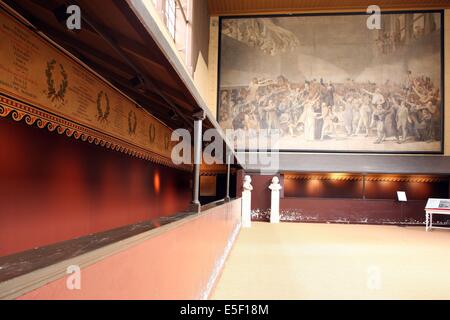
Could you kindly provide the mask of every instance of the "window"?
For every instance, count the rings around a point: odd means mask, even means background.
[[[146,0],[152,3],[161,19],[164,23],[170,35],[176,46],[181,58],[188,68],[191,64],[190,60],[191,36],[191,30],[192,10],[193,3],[192,0]]]
[[[176,34],[176,0],[166,0],[165,11],[165,19],[167,28],[173,39],[175,39]]]

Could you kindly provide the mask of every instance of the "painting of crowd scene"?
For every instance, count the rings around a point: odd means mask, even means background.
[[[355,152],[442,153],[443,117],[442,93],[441,12],[414,12],[381,14],[380,29],[369,29],[366,22],[369,15],[289,16],[242,18],[225,18],[221,20],[220,81],[219,85],[218,110],[219,122],[224,129],[271,132],[267,129],[276,129],[280,134],[278,148],[282,150]]]

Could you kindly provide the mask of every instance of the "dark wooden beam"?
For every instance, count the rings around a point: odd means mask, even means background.
[[[179,128],[182,124],[181,119],[175,121],[173,118],[174,113],[161,99],[160,97],[151,92],[145,91],[141,92],[130,84],[130,80],[122,77],[116,73],[112,72],[110,68],[93,61],[87,57],[84,58],[85,63],[91,67],[113,84],[138,103],[153,115],[163,121],[167,122],[168,125],[174,128]]]
[[[74,50],[78,52],[82,52],[84,55],[88,55],[94,58],[102,61],[106,63],[115,69],[119,70],[124,73],[132,76],[134,75],[134,71],[121,61],[97,49],[92,47],[77,39],[76,39],[67,32],[67,33],[62,32],[46,24],[41,21],[37,21],[35,26],[57,43],[65,48],[70,51]]]
[[[57,43],[64,47],[81,60],[104,77],[137,102],[140,102],[147,111],[173,128],[177,128],[181,126],[180,120],[174,120],[174,113],[162,100],[159,96],[152,92],[140,92],[130,84],[130,79],[134,73],[132,69],[127,67],[124,63],[114,58],[86,45],[79,41],[72,39],[70,35],[55,29],[38,19],[21,5],[16,2],[11,6],[19,12],[31,23],[40,31],[44,33]],[[122,72],[129,74],[129,79],[114,72],[114,67]]]
[[[149,62],[161,72],[169,73],[173,69],[162,54],[157,54],[160,50],[155,44],[152,39],[148,39],[145,46],[125,36],[120,33],[105,26],[99,23],[100,28],[109,34],[114,34],[114,41],[123,50]],[[114,68],[118,68],[122,71],[129,74],[136,73],[124,63],[82,42],[81,39],[75,39],[69,31],[64,32],[57,30],[44,22],[37,20],[34,24],[45,33],[48,33],[52,38],[55,37],[57,41],[76,49],[81,49],[87,54],[109,62]],[[177,101],[177,103],[182,105],[189,110],[189,99],[183,91],[176,89],[183,87],[179,79],[172,77],[171,78],[176,86],[174,87],[167,84],[162,84],[160,79],[152,74],[147,74],[153,81],[158,83],[157,88],[161,91]],[[38,5],[51,12],[62,5],[59,1],[51,1],[31,0],[34,4]],[[100,36],[87,24],[81,32],[92,32],[96,37]],[[120,8],[122,13],[130,15],[130,12],[123,12],[123,2]],[[134,28],[139,25],[132,18]]]
[[[161,50],[147,31],[139,19],[130,8],[127,2],[122,0],[113,0],[116,6],[128,20],[128,21],[141,38],[150,49],[155,52],[160,52],[160,59],[157,59],[163,67],[168,71],[176,75],[176,71],[161,51]],[[131,43],[127,43],[123,42],[126,48],[132,49],[134,53],[143,57],[144,59],[149,54],[135,46]],[[184,87],[184,85],[180,78],[176,76],[175,80],[180,87]]]
[[[104,30],[101,25],[97,23],[98,19],[93,15],[91,15],[85,11],[82,15],[82,20],[93,28],[99,36],[101,36],[120,57],[135,71],[138,78],[143,80],[143,85],[150,90],[158,94],[178,116],[182,118],[185,123],[186,127],[190,127],[193,125],[191,121],[174,104],[158,87],[158,85],[150,78],[146,72],[142,72],[143,68],[126,54],[123,49],[118,46],[116,41],[114,37],[114,33],[109,34],[108,30]],[[76,4],[78,2],[73,2]]]
[[[170,64],[160,52],[160,50],[154,42],[148,35],[143,28],[141,24],[131,12],[124,9],[125,2],[121,1],[115,2],[117,7],[132,26],[141,38],[145,39],[145,45],[142,44],[122,34],[116,30],[113,30],[106,26],[96,21],[99,27],[108,34],[114,34],[115,43],[124,50],[152,63],[167,72],[173,71],[173,68]],[[41,0],[30,0],[34,3],[50,11],[52,11],[61,6],[62,1],[50,0],[43,1]],[[91,33],[98,37],[99,36],[92,27],[88,25],[84,25],[83,30]],[[180,86],[182,83],[176,78],[171,77],[173,81]],[[172,90],[176,91],[178,95],[183,95],[183,92],[172,88]]]

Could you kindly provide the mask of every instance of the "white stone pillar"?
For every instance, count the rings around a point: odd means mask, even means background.
[[[244,178],[243,182],[242,203],[242,227],[245,228],[250,228],[251,226],[251,192],[253,188],[251,184],[251,177],[247,175]]]
[[[273,223],[279,223],[280,221],[279,206],[280,208],[280,191],[282,187],[279,183],[279,178],[276,176],[272,178],[272,182],[269,188],[271,191],[271,203],[270,222]]]
[[[199,201],[200,183],[200,167],[202,159],[202,123],[206,116],[203,110],[193,115],[194,119],[194,159],[193,182],[193,190],[191,206],[190,211],[200,213],[201,205]]]

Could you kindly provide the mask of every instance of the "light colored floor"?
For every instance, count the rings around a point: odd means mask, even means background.
[[[226,263],[211,299],[450,299],[450,230],[435,230],[427,233],[423,227],[408,227],[324,224],[284,223],[279,224],[253,223],[251,229],[242,229]]]

